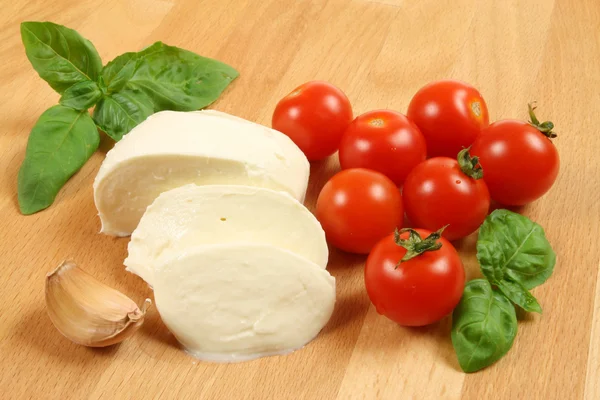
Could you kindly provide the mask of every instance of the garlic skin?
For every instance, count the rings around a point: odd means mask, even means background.
[[[78,344],[91,347],[106,347],[120,342],[128,338],[138,330],[143,323],[146,311],[151,304],[151,299],[146,299],[141,309],[131,299],[120,292],[105,285],[97,280],[70,261],[64,261],[56,269],[47,275],[45,287],[45,294],[47,310],[50,318],[55,326],[65,337]]]

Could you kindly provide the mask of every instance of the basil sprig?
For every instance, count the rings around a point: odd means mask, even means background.
[[[477,243],[477,257],[483,274],[486,279],[476,279],[467,284],[461,300],[453,313],[452,341],[461,367],[465,372],[474,372],[493,364],[510,350],[517,331],[517,322],[514,304],[530,312],[541,312],[541,306],[529,290],[545,282],[552,274],[556,261],[556,256],[546,237],[542,227],[522,215],[500,208],[491,213],[481,226]]]
[[[124,53],[103,67],[99,54],[91,42],[73,30],[50,22],[23,22],[21,26],[21,35],[27,56],[40,77],[61,95],[59,103],[42,114],[30,134],[25,157],[18,176],[18,198],[22,214],[32,214],[50,206],[61,188],[71,176],[79,170],[97,149],[99,141],[98,128],[117,141],[153,113],[164,110],[191,111],[203,108],[215,101],[239,73],[231,67],[214,59],[202,57],[192,52],[158,42],[139,52]],[[92,118],[87,110],[95,106]]]

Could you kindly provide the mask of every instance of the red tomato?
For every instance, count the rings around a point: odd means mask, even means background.
[[[425,140],[418,127],[405,116],[394,111],[388,110],[378,110],[365,113],[354,120],[345,132],[340,145],[339,154],[340,164],[343,169],[362,167],[378,171],[390,178],[397,186],[401,186],[410,171],[426,158],[426,147]]]
[[[430,324],[439,320],[450,313],[457,305],[462,295],[465,282],[465,272],[459,256],[452,244],[437,235],[427,238],[432,232],[420,229],[414,231],[435,248],[435,243],[442,244],[439,249],[424,252],[398,264],[407,253],[406,249],[397,244],[393,234],[386,237],[377,244],[368,257],[365,268],[365,283],[367,292],[378,313],[404,326],[421,326]],[[409,232],[400,234],[400,239],[409,240]]]
[[[429,157],[444,156],[454,158],[459,151],[470,146],[475,141],[482,128],[488,127],[489,119],[487,105],[479,92],[473,87],[463,82],[452,80],[441,80],[429,84],[420,89],[414,96],[409,105],[407,115],[418,126],[425,138]]]
[[[403,218],[403,211],[402,198],[398,189],[392,181],[380,173],[365,169],[349,169],[340,172],[331,178],[324,186],[317,200],[316,215],[322,226],[330,244],[345,251],[354,253],[365,254],[382,238],[402,226]]]
[[[475,179],[464,172],[457,160],[445,157],[436,157],[425,161],[412,170],[405,182],[403,189],[403,196],[406,213],[409,220],[416,226],[433,231],[441,226],[449,225],[442,235],[449,240],[455,240],[466,236],[475,231],[482,224],[488,213],[490,205],[490,196],[485,183],[482,179]],[[461,155],[469,155],[466,149]]]
[[[310,81],[300,86],[279,101],[275,109],[272,120],[272,127],[290,137],[298,147],[302,150],[309,160],[314,161],[322,159],[334,153],[338,149],[340,141],[345,130],[352,120],[353,115],[350,103],[345,94],[336,87],[326,82],[318,81]]]
[[[494,123],[484,130],[471,149],[472,154],[480,157],[480,163],[484,170],[484,179],[490,192],[491,198],[502,204],[515,206],[527,204],[537,199],[547,192],[556,180],[559,170],[559,156],[556,148],[547,135],[556,136],[550,132],[544,133],[534,126],[523,121],[511,120],[503,120]]]

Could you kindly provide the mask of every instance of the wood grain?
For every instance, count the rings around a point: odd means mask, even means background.
[[[600,399],[600,201],[600,141],[595,114],[600,107],[600,3],[596,0],[329,0],[210,0],[111,0],[17,1],[3,0],[0,18],[0,58],[3,62],[0,150],[0,255],[0,397],[4,399],[132,398],[255,399]],[[538,100],[541,118],[552,118],[557,127],[562,171],[551,193],[522,211],[543,225],[559,257],[553,278],[533,292],[544,307],[543,316],[523,316],[513,350],[496,365],[470,376],[460,372],[449,338],[450,319],[422,329],[404,329],[377,315],[367,299],[362,280],[364,258],[332,251],[329,269],[338,281],[338,301],[333,318],[319,337],[304,349],[286,357],[269,358],[241,364],[219,365],[198,362],[182,353],[153,308],[140,334],[116,347],[92,350],[72,344],[55,330],[44,311],[43,290],[44,275],[64,258],[71,258],[106,283],[140,300],[151,294],[140,279],[123,271],[128,240],[99,235],[91,184],[111,141],[104,139],[100,151],[66,184],[51,209],[26,217],[19,214],[16,199],[16,176],[25,151],[27,136],[41,112],[57,102],[58,96],[32,71],[19,40],[19,22],[26,20],[51,20],[76,29],[95,43],[104,61],[159,40],[232,64],[242,75],[213,107],[268,125],[276,101],[298,84],[311,79],[326,79],[344,89],[358,114],[378,107],[404,111],[414,91],[430,80],[450,77],[469,81],[483,91],[493,118],[524,117],[526,101]],[[307,205],[312,208],[321,185],[340,168],[336,158],[313,165]],[[470,278],[478,275],[474,252],[474,236],[458,244]]]

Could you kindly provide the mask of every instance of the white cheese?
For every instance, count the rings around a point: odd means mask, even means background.
[[[333,311],[335,302],[335,280],[326,270],[291,252],[268,245],[228,244],[191,248],[178,256],[165,261],[155,272],[155,299],[157,308],[163,321],[189,353],[202,360],[222,362],[242,361],[268,355],[287,353],[302,347],[314,338],[328,321]]]
[[[160,193],[190,183],[205,184],[229,184],[255,186],[286,191],[300,201],[304,200],[309,174],[309,162],[298,147],[284,134],[261,125],[217,111],[180,112],[164,111],[153,115],[133,129],[109,151],[94,182],[94,197],[101,221],[103,233],[120,236],[128,236],[134,230],[146,208]]]
[[[138,275],[153,287],[153,270],[161,258],[173,256],[192,246],[234,242],[260,243],[268,244],[289,250],[311,261],[322,268],[326,267],[328,259],[328,250],[324,232],[320,224],[309,210],[287,193],[269,189],[234,185],[212,185],[200,186],[190,184],[165,192],[158,196],[147,209],[132,235],[128,248],[129,255],[124,263],[129,271]]]

